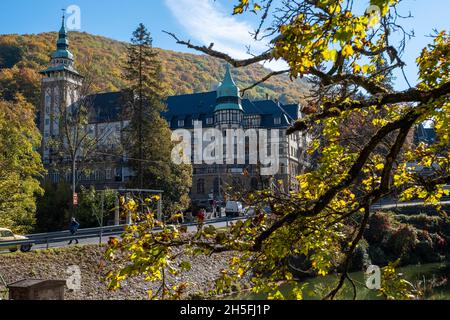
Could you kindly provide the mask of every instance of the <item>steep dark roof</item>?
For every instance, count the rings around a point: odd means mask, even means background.
[[[300,108],[299,104],[291,104],[287,105],[283,105],[283,109],[286,111],[290,118],[292,118],[294,121],[299,119],[301,115],[299,110]]]
[[[170,119],[172,117],[182,117],[188,115],[210,114],[211,116],[214,112],[214,108],[216,103],[216,92],[215,91],[211,92],[199,93],[174,96],[168,97],[166,101],[167,107],[167,111],[162,114],[166,119]]]
[[[193,128],[192,120],[202,121],[203,127],[213,126],[207,123],[207,118],[214,118],[214,111],[216,104],[216,99],[217,95],[216,91],[209,92],[189,94],[168,97],[166,101],[167,109],[162,115],[169,123],[172,129],[178,128],[178,120],[184,120],[184,124],[183,128]],[[245,115],[257,115],[261,116],[261,126],[268,128],[285,128],[291,125],[294,121],[300,117],[298,104],[283,105],[273,100],[266,100],[252,101],[248,99],[242,99],[242,105]],[[122,116],[123,105],[122,92],[111,92],[92,95],[93,111],[91,115],[91,123],[115,122],[120,120]],[[275,124],[274,118],[280,118],[281,122],[279,124]]]
[[[168,97],[166,101],[167,106],[167,110],[163,115],[170,124],[171,128],[174,129],[178,127],[178,120],[184,120],[184,128],[188,128],[192,127],[191,119],[202,121],[204,127],[211,126],[206,124],[206,118],[214,118],[214,110],[216,103],[217,94],[215,90],[210,92],[190,94]],[[287,127],[293,123],[299,117],[297,104],[287,105],[283,105],[275,101],[271,100],[250,101],[249,99],[243,99],[242,104],[245,115],[261,115],[261,127],[278,127],[282,128]],[[274,124],[274,118],[280,118],[282,122],[278,125]]]

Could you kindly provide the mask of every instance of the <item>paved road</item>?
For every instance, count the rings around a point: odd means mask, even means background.
[[[79,241],[79,245],[96,245],[100,243],[100,239],[97,235],[96,237],[81,239]],[[48,243],[48,248],[60,248],[69,247],[68,241],[64,241],[60,242]],[[224,228],[228,226],[228,222],[223,221],[215,223],[211,223],[208,225],[212,225],[216,228]],[[47,249],[47,244],[39,244],[33,246],[31,250],[40,250]],[[192,226],[188,226],[188,232],[195,232],[198,228],[194,225]],[[102,236],[102,244],[106,244],[111,236]],[[0,254],[10,252],[7,250],[0,250]],[[73,241],[71,246],[76,245]],[[121,235],[117,235],[118,238]]]
[[[91,238],[83,239],[79,240],[79,245],[90,245],[97,244],[101,243],[99,237],[95,237]],[[49,248],[58,248],[65,247],[69,246],[67,241],[63,241],[65,242],[61,242],[51,243],[49,244]],[[225,222],[220,222],[216,223],[209,224],[212,225],[216,228],[223,228],[227,227],[227,223]],[[46,244],[41,244],[39,245],[35,245],[32,249],[34,250],[45,249],[47,248]],[[102,244],[106,244],[111,236],[104,236],[102,239]],[[189,232],[194,232],[198,229],[197,228],[196,226],[189,226],[188,229]],[[75,245],[75,242],[73,242],[72,245]],[[119,235],[115,236],[119,238]]]

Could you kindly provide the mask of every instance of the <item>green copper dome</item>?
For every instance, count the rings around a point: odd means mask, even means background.
[[[68,50],[69,46],[69,41],[67,37],[67,33],[65,27],[65,18],[63,15],[62,20],[62,24],[61,28],[59,32],[59,36],[57,42],[57,50],[52,54],[52,58],[63,58],[73,60],[73,54]]]
[[[50,57],[52,58],[51,65],[47,69],[40,72],[42,74],[51,74],[55,72],[67,71],[73,74],[79,75],[77,71],[74,68],[74,56],[69,50],[69,42],[68,37],[65,26],[65,18],[63,14],[62,20],[62,24],[58,34],[58,39],[56,43],[57,47]]]
[[[231,72],[230,67],[227,63],[226,70],[224,79],[220,85],[217,89],[217,103],[215,111],[226,110],[239,110],[243,111],[241,103],[240,91],[238,87],[234,81]]]

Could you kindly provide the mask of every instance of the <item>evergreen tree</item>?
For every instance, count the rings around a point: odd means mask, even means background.
[[[188,194],[192,179],[190,166],[176,166],[171,160],[171,152],[173,145],[171,139],[171,131],[167,123],[161,116],[165,107],[163,101],[165,89],[162,81],[161,66],[156,53],[152,47],[152,38],[144,25],[140,24],[134,33],[128,48],[127,63],[125,70],[125,77],[131,86],[125,92],[124,97],[127,108],[125,117],[130,119],[130,123],[124,134],[124,149],[127,153],[130,164],[136,174],[130,183],[130,187],[145,189],[164,189],[164,206],[167,211],[179,209],[188,206]]]

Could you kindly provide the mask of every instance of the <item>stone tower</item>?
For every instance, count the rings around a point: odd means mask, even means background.
[[[60,112],[61,108],[67,108],[78,99],[78,92],[81,87],[83,78],[74,68],[74,59],[73,55],[69,50],[69,42],[65,26],[65,18],[63,14],[62,23],[57,42],[56,51],[52,52],[50,65],[47,69],[40,72],[43,76],[41,83],[40,129],[42,136],[42,143],[41,152],[44,165],[49,165],[52,161],[52,151],[48,143],[50,138],[59,136],[59,128]]]

